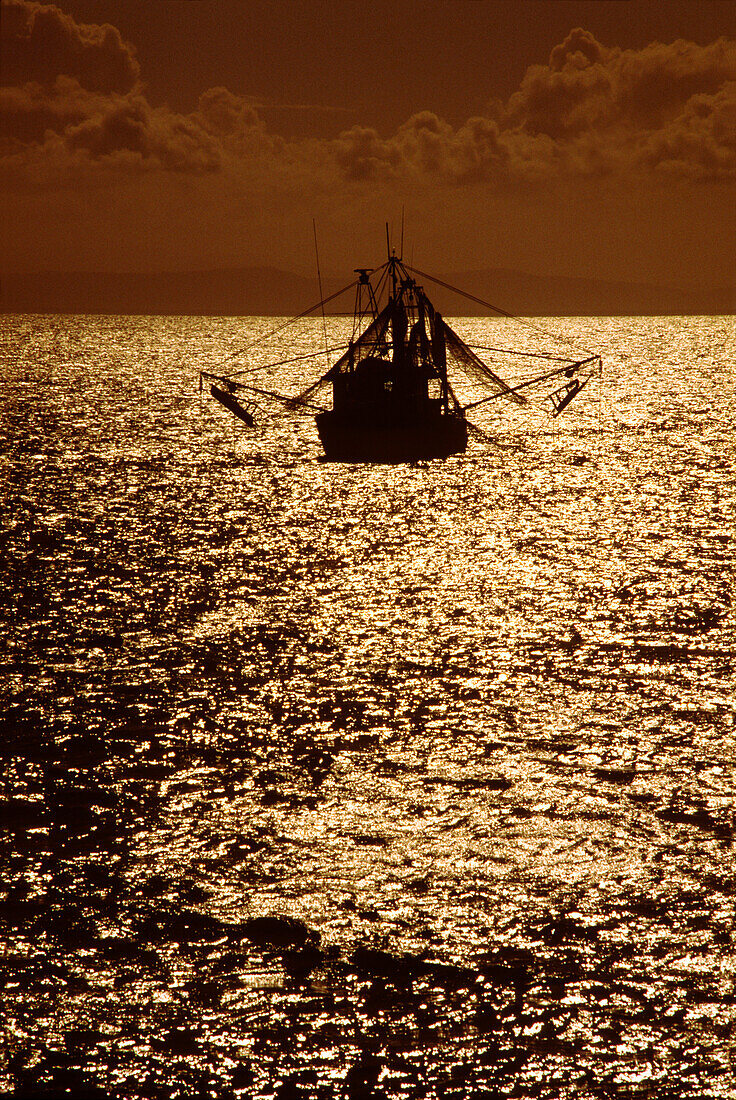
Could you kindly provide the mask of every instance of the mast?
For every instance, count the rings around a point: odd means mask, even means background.
[[[356,324],[362,322],[364,315],[370,312],[371,320],[375,319],[379,312],[378,305],[370,279],[370,270],[366,268],[356,268],[354,273],[359,276],[356,286],[356,298],[354,312]],[[367,304],[364,300],[364,295],[367,295]]]
[[[392,292],[391,296],[395,301],[397,288],[397,260],[395,250],[391,250],[389,234],[389,225],[386,221],[386,235],[388,262],[392,283]]]
[[[431,317],[431,339],[432,359],[440,380],[443,408],[447,413],[449,404],[446,345],[444,334],[444,324],[441,314],[433,309]]]

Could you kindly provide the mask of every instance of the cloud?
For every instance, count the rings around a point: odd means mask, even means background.
[[[512,97],[454,127],[431,111],[418,111],[387,137],[371,127],[354,126],[330,140],[289,141],[269,132],[252,100],[219,86],[202,92],[196,110],[185,114],[148,102],[133,47],[110,25],[81,24],[54,5],[27,0],[2,0],[3,72],[0,106],[4,138],[0,147],[0,161],[9,184],[72,185],[79,174],[109,182],[115,174],[163,172],[199,176],[231,171],[254,186],[319,190],[345,182],[358,189],[375,183],[463,187],[480,184],[496,189],[525,188],[555,180],[632,176],[667,179],[676,176],[693,181],[732,179],[736,174],[736,42],[722,39],[704,46],[679,40],[631,51],[603,45],[588,31],[577,27],[553,49],[546,64],[531,65]]]
[[[560,141],[591,129],[600,131],[617,127],[633,131],[656,129],[668,123],[682,111],[692,96],[716,93],[725,83],[736,78],[736,43],[723,39],[704,46],[680,40],[670,44],[654,43],[638,51],[604,47],[587,31],[577,27],[552,51],[548,66],[533,65],[527,71],[517,92],[512,95],[503,114],[503,126],[509,129],[522,128],[529,133],[544,133]]]
[[[650,135],[641,150],[641,160],[659,171],[696,180],[732,178],[736,175],[736,81],[730,81],[713,95],[696,95],[691,97],[683,111],[670,123]]]
[[[243,99],[220,87],[202,93],[197,110],[188,115],[151,105],[143,93],[135,53],[114,27],[80,24],[54,6],[27,0],[2,0],[3,85],[0,89],[0,117],[3,135],[0,147],[6,177],[11,181],[25,178],[34,184],[72,183],[76,174],[85,172],[88,179],[95,165],[106,170],[106,182],[112,169],[126,173],[157,170],[197,175],[219,171],[229,156],[243,156],[272,148],[256,111]]]
[[[94,159],[116,158],[122,163],[143,167],[160,167],[165,170],[198,174],[217,170],[222,164],[222,149],[194,116],[177,115],[165,108],[152,108],[143,97],[131,95],[109,104],[105,111],[68,128],[64,134],[64,143],[70,151],[83,151]]]
[[[639,51],[604,47],[589,32],[577,27],[552,51],[547,65],[532,65],[508,103],[494,106],[485,117],[473,117],[456,130],[430,112],[417,113],[387,139],[372,130],[356,127],[341,134],[334,145],[339,167],[349,179],[414,175],[460,184],[485,180],[502,184],[566,177],[606,175],[624,172],[668,172],[696,179],[736,176],[733,111],[736,70],[736,43],[722,39],[705,46],[679,40],[668,45],[655,43]]]
[[[223,137],[233,137],[254,129],[262,129],[262,123],[255,108],[241,97],[235,95],[223,87],[216,87],[208,90],[199,97],[198,111],[206,130]]]
[[[344,175],[349,179],[358,181],[393,172],[399,168],[401,163],[401,156],[394,143],[382,140],[375,129],[356,126],[349,130],[342,132],[333,145],[333,151],[337,164]]]
[[[504,133],[495,119],[481,116],[470,118],[456,130],[432,112],[423,111],[413,116],[389,139],[382,139],[375,130],[356,127],[342,133],[333,145],[338,166],[348,179],[363,180],[370,178],[432,180],[458,185],[487,181],[501,182],[513,179],[530,181],[551,175],[555,159],[552,140],[543,137]]]
[[[160,170],[198,174],[216,171],[221,167],[225,154],[222,144],[198,114],[182,115],[163,107],[153,108],[139,92],[103,95],[87,91],[73,78],[59,77],[50,89],[32,82],[19,88],[0,88],[0,116],[3,122],[4,139],[2,145],[4,167],[9,177],[26,174],[32,182],[73,182],[74,173],[99,167],[129,172]]]
[[[382,139],[376,130],[358,127],[342,132],[333,146],[335,157],[341,171],[350,179],[357,180],[379,177],[399,179],[408,176],[427,179],[433,178],[454,183],[468,183],[499,176],[511,170],[513,155],[495,120],[487,117],[473,117],[456,130],[432,112],[423,111],[411,116],[390,139]],[[523,174],[521,147],[517,152],[516,170]]]
[[[589,32],[577,27],[552,51],[548,65],[529,67],[518,90],[499,115],[499,122],[510,144],[521,136],[550,138],[561,169],[570,173],[601,174],[628,169],[648,170],[663,166],[688,176],[730,177],[736,173],[736,149],[728,120],[733,101],[732,85],[736,77],[736,43],[722,38],[705,46],[680,40],[670,44],[654,43],[639,51],[603,47]],[[668,150],[677,148],[680,156],[670,157]]]
[[[43,142],[47,131],[61,132],[67,127],[105,109],[109,99],[81,88],[77,81],[67,77],[58,77],[52,87],[44,87],[36,82],[30,82],[18,87],[0,87],[0,117],[3,123],[3,137],[6,149],[15,149],[34,143]]]
[[[118,29],[108,24],[97,25],[81,24],[55,6],[27,0],[3,0],[1,28],[3,82],[10,84],[36,82],[40,84],[53,84],[60,74],[75,78],[85,88],[98,93],[124,93],[133,89],[139,81],[140,71],[133,46],[123,41]]]
[[[235,95],[222,86],[206,90],[199,98],[197,111],[190,117],[220,144],[225,158],[236,159],[259,157],[267,157],[276,152],[285,150],[287,144],[279,137],[268,134],[264,123],[254,105],[246,98]]]

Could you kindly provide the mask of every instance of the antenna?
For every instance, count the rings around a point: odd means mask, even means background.
[[[385,224],[386,230],[387,255],[389,261],[391,257],[391,252],[389,232],[389,225],[388,220]]]
[[[317,242],[316,223],[313,217],[313,228],[318,281],[320,296],[320,303],[322,315],[325,344],[325,349],[326,359],[329,366],[329,352],[323,294]]]
[[[402,203],[401,224],[401,236],[400,255],[400,259],[403,259],[404,241],[404,206]]]

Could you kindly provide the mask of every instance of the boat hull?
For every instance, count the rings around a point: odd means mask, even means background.
[[[404,423],[369,423],[328,411],[317,415],[315,419],[326,458],[331,461],[393,463],[437,459],[464,452],[467,445],[467,424],[463,417],[450,415],[436,416]]]

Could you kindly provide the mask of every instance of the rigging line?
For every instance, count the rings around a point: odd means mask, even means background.
[[[465,298],[492,310],[494,312],[509,319],[520,320],[523,324],[523,319],[488,302],[468,292],[462,290],[436,277],[423,272],[415,268],[409,268],[412,272],[441,286],[454,292]],[[529,325],[533,328],[537,326]],[[546,332],[545,335],[551,335]]]
[[[380,312],[380,302],[384,291],[387,291],[389,275],[389,265],[385,263],[380,277],[377,283],[374,293],[375,306],[377,311]]]
[[[356,281],[354,280],[320,302],[314,304],[295,316],[291,317],[264,336],[260,337],[244,347],[235,351],[223,359],[223,363],[227,362],[257,346],[261,345],[290,325],[312,313],[321,306],[325,305],[344,294],[356,285]],[[249,373],[263,368],[259,366],[244,369],[235,373],[242,374]]]
[[[305,360],[319,357],[326,353],[345,350],[348,346],[347,343],[330,347],[324,350],[320,349],[319,351],[307,353],[277,361],[265,363],[253,370],[264,370]]]
[[[316,260],[320,298],[325,344],[325,353],[327,362],[329,366],[329,358],[328,343],[323,293],[317,242],[316,225],[315,219],[313,217],[313,228]]]
[[[382,273],[378,281],[374,295],[376,301],[376,305],[378,308],[381,296],[386,288],[387,288],[389,276],[389,264],[387,263],[382,266]]]
[[[549,353],[536,353],[528,351],[521,351],[514,349],[509,349],[471,344],[466,345],[474,350],[479,350],[512,355],[531,357],[571,364],[576,361],[567,357],[556,356]]]
[[[380,273],[374,292],[374,296],[377,306],[384,286],[388,282],[390,261],[386,261],[371,272],[371,276],[375,276],[376,274]]]
[[[532,323],[524,318],[504,310],[478,297],[415,268],[408,269],[422,277],[489,309],[501,316],[514,320],[549,338],[572,347],[576,346],[566,338],[553,334]],[[581,349],[592,355],[589,349]]]
[[[469,404],[463,407],[464,411],[471,409],[494,399],[505,396],[509,393],[514,393],[520,390],[564,373],[570,368],[563,367],[556,370],[521,383],[505,391],[497,392]],[[595,372],[593,370],[586,380],[586,382],[592,377]],[[584,364],[573,364],[579,366]],[[587,359],[584,363],[590,362]]]
[[[298,400],[292,396],[281,394],[275,391],[268,390],[250,385],[246,383],[235,383],[238,389],[243,389],[264,396],[282,401],[287,404],[297,403],[319,411],[324,411],[323,406],[319,406],[303,400]],[[213,374],[207,372],[203,372],[202,376],[209,379],[213,379],[226,383],[231,381],[226,377]]]

